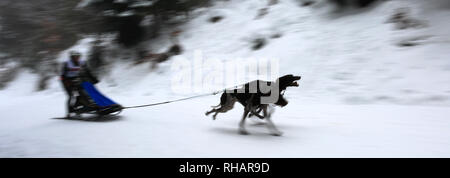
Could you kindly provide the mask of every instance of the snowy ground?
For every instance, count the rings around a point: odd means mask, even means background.
[[[251,135],[239,135],[236,127],[242,111],[240,106],[227,114],[219,115],[216,121],[202,115],[210,105],[219,102],[216,97],[198,99],[145,109],[127,110],[118,117],[110,120],[89,121],[53,119],[64,115],[63,108],[59,107],[64,100],[64,95],[59,95],[29,97],[26,102],[18,101],[0,108],[0,113],[10,113],[1,117],[0,134],[0,157],[7,157],[449,157],[450,136],[449,132],[450,124],[448,117],[450,110],[445,107],[367,105],[309,105],[293,99],[288,107],[275,111],[274,121],[284,135],[280,137],[269,135],[268,129],[257,119],[247,121],[247,128]],[[118,101],[129,101],[124,97],[118,97]],[[33,109],[23,109],[28,106]]]
[[[259,57],[280,59],[281,74],[293,73],[303,77],[298,88],[289,88],[285,95],[290,102],[287,107],[276,110],[272,120],[285,135],[279,137],[271,136],[260,120],[248,120],[247,128],[251,135],[238,135],[237,126],[243,107],[236,105],[235,109],[225,114],[219,114],[217,121],[203,115],[205,111],[219,102],[219,96],[212,96],[147,108],[126,110],[118,118],[96,121],[65,120],[55,119],[64,115],[65,96],[56,78],[47,91],[34,92],[36,76],[25,71],[0,94],[0,157],[450,157],[450,56],[449,10],[425,6],[418,0],[398,0],[386,2],[368,12],[354,15],[332,15],[327,6],[300,7],[297,1],[286,0],[269,7],[269,13],[261,18],[255,19],[258,9],[266,6],[265,1],[249,0],[243,1],[220,2],[210,9],[197,11],[198,16],[184,26],[180,40],[187,52],[174,58],[192,58],[194,50],[202,50],[205,57],[226,60],[237,58]],[[114,70],[97,86],[101,91],[125,106],[157,102],[194,95],[199,93],[175,94],[170,89],[170,60],[160,65],[157,71],[149,72],[148,65],[135,66],[122,62],[114,63]],[[413,10],[413,17],[427,21],[428,27],[420,29],[396,30],[393,24],[385,23],[395,9],[406,6]],[[258,51],[251,51],[249,41],[258,37],[267,38],[268,44]],[[420,45],[411,47],[397,47],[397,43],[403,40],[425,36]],[[218,14],[226,16],[223,20],[215,24],[207,22],[208,18]],[[83,43],[75,47],[85,52]],[[274,34],[281,34],[281,38],[269,38]],[[160,43],[163,50],[167,45]]]

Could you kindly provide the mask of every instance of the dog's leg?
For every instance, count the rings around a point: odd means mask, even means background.
[[[225,104],[225,106],[224,104],[221,108],[217,109],[216,113],[213,116],[214,121],[218,113],[225,113],[234,108],[234,103],[235,105],[236,100],[232,98],[229,98]]]
[[[267,123],[268,128],[270,131],[272,135],[277,136],[281,136],[282,134],[282,132],[278,130],[274,124],[271,119],[271,116],[273,112],[273,108],[272,110],[271,106],[265,105],[264,107],[263,105],[263,110],[265,118],[266,119],[268,124]],[[269,111],[266,110],[270,109],[269,110]]]
[[[212,113],[214,109],[210,111],[207,111],[205,114],[205,116],[207,116]]]
[[[207,116],[212,113],[214,112],[214,115],[212,116],[213,120],[216,120],[216,116],[217,116],[220,111],[221,113],[221,108],[217,109],[212,109],[212,110],[205,113],[206,117]]]
[[[250,113],[249,116],[249,117],[254,116],[259,117],[257,118],[262,119],[265,117],[263,116],[262,116],[258,113],[261,112],[261,108],[260,107],[258,111],[257,112],[255,108],[252,108]]]
[[[213,120],[215,120],[217,115],[219,115],[217,114],[223,110],[223,108],[218,108],[220,109],[213,109],[205,113],[206,117],[207,116],[212,113],[214,113],[213,117],[212,115]]]
[[[249,108],[247,107],[245,108],[244,109],[244,113],[242,119],[239,124],[239,133],[245,135],[249,134],[248,133],[245,128],[245,120],[249,112]]]
[[[207,116],[210,114],[214,112],[213,119],[214,120],[215,120],[217,115],[220,113],[225,113],[230,110],[234,108],[234,105],[236,101],[235,99],[228,99],[230,100],[226,100],[228,101],[219,107],[221,108],[213,109],[212,110],[205,113],[206,117]]]
[[[212,113],[215,112],[217,112],[217,109],[213,109],[211,110],[206,112],[205,115],[207,116]]]
[[[260,113],[262,110],[262,108],[260,106],[257,111],[256,112],[256,113]]]
[[[257,107],[259,108],[253,108],[255,109],[251,110],[250,114],[248,114],[248,116],[249,118],[253,116],[255,116],[261,119],[264,119],[264,116],[261,116],[261,114],[258,114],[262,111],[261,107]]]
[[[250,118],[251,117],[255,114],[252,113],[256,113],[254,112],[259,113],[262,111],[261,107],[258,107],[257,111],[256,109],[250,113],[248,117]]]
[[[215,120],[218,113],[224,113],[232,109],[233,109],[234,105],[236,101],[236,99],[232,96],[228,94],[224,93],[221,97],[221,101],[219,105],[212,109],[212,110],[205,113],[206,116],[214,112],[213,119],[214,120]],[[219,107],[221,108],[216,108]]]

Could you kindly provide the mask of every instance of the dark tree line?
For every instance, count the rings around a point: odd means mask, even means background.
[[[23,0],[1,0],[0,5],[0,46],[1,52],[17,59],[21,59],[20,63],[27,67],[35,68],[34,64],[38,63],[42,59],[37,59],[39,53],[43,53],[51,55],[55,55],[73,45],[83,35],[87,34],[118,33],[117,37],[117,41],[127,47],[132,47],[145,39],[157,36],[158,32],[167,20],[174,16],[182,14],[186,14],[195,7],[201,6],[206,4],[209,0],[130,0],[126,1],[104,0],[96,0],[85,7],[78,7],[80,0],[41,0],[37,1]],[[148,17],[151,19],[151,23],[146,26],[142,25],[143,20]]]
[[[71,8],[77,4],[77,0],[42,0],[38,1],[18,0],[3,0],[0,4],[0,24],[2,28],[0,32],[0,45],[1,51],[21,60],[21,64],[31,68],[39,59],[36,59],[37,54],[44,51],[48,53],[55,53],[72,45],[78,39],[77,35],[80,28],[76,24],[78,16],[76,11]]]
[[[344,7],[353,6],[359,7],[361,8],[366,7],[379,0],[327,0],[336,4],[340,7]]]
[[[74,45],[83,35],[94,34],[114,33],[117,34],[117,42],[128,48],[132,48],[141,42],[157,36],[160,29],[173,17],[179,15],[186,15],[193,9],[207,4],[210,0],[124,0],[120,1],[110,0],[94,0],[86,6],[80,7],[80,0],[0,0],[0,54],[1,52],[0,64],[4,63],[10,60],[15,60],[22,67],[28,68],[37,73],[41,74],[42,80],[42,84],[40,88],[45,88],[45,82],[49,77],[57,72],[57,63],[55,59],[60,52]]]
[[[114,31],[118,32],[118,42],[127,47],[131,47],[139,43],[144,39],[156,37],[163,24],[175,16],[181,15],[188,16],[190,11],[198,7],[208,5],[209,0],[130,0],[117,2],[113,0],[99,0],[92,3],[88,6],[88,9],[99,12],[103,16],[107,32],[108,31]],[[145,18],[151,18],[151,24],[142,25],[142,23]]]

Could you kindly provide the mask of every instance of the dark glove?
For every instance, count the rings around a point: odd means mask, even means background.
[[[93,77],[92,80],[93,84],[95,84],[99,83],[99,80],[97,78]]]

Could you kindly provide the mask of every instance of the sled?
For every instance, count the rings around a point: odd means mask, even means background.
[[[87,113],[92,114],[103,115],[118,114],[122,111],[123,107],[117,103],[105,96],[99,91],[95,87],[92,83],[85,81],[81,83],[79,91],[79,95],[75,104],[74,108],[75,108],[74,112],[80,114]]]
[[[63,120],[82,121],[93,122],[105,122],[117,120],[121,118],[121,116],[119,116],[116,114],[114,115],[111,114],[107,115],[87,115],[89,116],[83,115],[78,115],[67,117],[55,117],[50,119]]]

